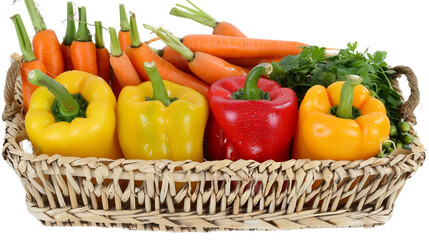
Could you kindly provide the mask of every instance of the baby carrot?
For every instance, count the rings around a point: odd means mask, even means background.
[[[99,21],[95,21],[95,41],[97,62],[98,76],[99,76],[105,80],[109,85],[110,83],[110,59],[110,55],[109,51],[105,48],[104,44],[103,35],[103,30],[102,23]]]
[[[36,33],[33,39],[33,48],[34,54],[36,58],[44,63],[47,69],[47,73],[49,76],[54,78],[58,75],[64,71],[64,63],[60,46],[58,39],[54,31],[47,28],[41,15],[34,4],[33,0],[24,0],[32,22],[34,28]]]
[[[87,26],[86,9],[85,7],[79,7],[79,25],[78,30],[75,36],[75,40],[73,42],[71,46],[71,53],[72,61],[74,69],[87,72],[96,75],[98,75],[97,57],[95,44],[92,41],[92,36]]]
[[[111,42],[111,48],[110,63],[117,78],[119,85],[120,90],[121,89],[126,86],[130,85],[134,86],[139,84],[142,82],[138,74],[126,53],[122,52],[120,48],[120,44],[117,36],[115,28],[111,27],[110,26],[109,30]]]
[[[184,56],[187,61],[190,70],[198,77],[207,83],[212,84],[220,79],[228,77],[243,76],[247,75],[248,71],[241,67],[231,64],[224,60],[220,58],[204,52],[193,52],[188,48],[181,43],[179,38],[175,37],[169,32],[162,28],[155,29],[154,27],[144,24],[145,28],[152,30],[159,37],[169,46]]]
[[[188,62],[188,60],[181,54],[169,46],[168,45],[163,48],[162,49],[161,54],[160,56],[164,59],[169,62],[176,67],[181,70],[185,72],[189,73],[193,72],[189,69]]]
[[[155,38],[150,39],[144,42],[149,45],[150,44],[159,40],[161,39],[159,37],[155,37]]]
[[[35,69],[38,69],[47,74],[47,70],[44,64],[39,60],[37,60],[32,50],[31,43],[24,25],[22,21],[21,16],[18,14],[11,17],[14,24],[18,38],[19,43],[21,51],[23,55],[24,60],[21,66],[21,73],[22,91],[24,108],[25,112],[28,110],[29,105],[32,94],[37,87],[29,82],[27,78],[29,72]]]
[[[218,22],[218,21],[191,2],[191,1],[187,0],[187,2],[191,4],[195,9],[184,6],[180,4],[176,4],[177,7],[172,8],[169,15],[190,19],[202,24],[213,28],[213,34],[218,35],[232,36],[239,37],[245,37],[247,36],[243,33],[236,27],[232,24],[228,22]],[[185,10],[180,10],[179,8],[183,8]]]
[[[156,65],[163,79],[185,86],[189,87],[199,92],[205,96],[207,96],[209,86],[195,77],[182,71],[178,69],[170,63],[165,60],[158,55],[146,44],[141,42],[138,33],[137,25],[135,16],[133,13],[130,18],[131,30],[131,45],[127,48],[125,52],[129,57],[135,68],[139,74],[142,80],[148,81],[150,80],[145,71],[143,66],[144,62],[155,62]]]
[[[152,48],[154,52],[155,52],[164,59],[173,65],[177,68],[187,73],[192,73],[189,68],[187,61],[187,59],[185,58],[179,53],[178,52],[167,45],[164,48],[160,49],[156,49]],[[162,39],[158,38],[160,37],[156,37],[144,42],[149,45],[149,44]]]

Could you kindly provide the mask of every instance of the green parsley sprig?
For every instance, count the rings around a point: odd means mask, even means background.
[[[304,47],[299,55],[288,56],[282,59],[279,63],[273,62],[274,69],[270,77],[284,87],[292,88],[296,93],[300,103],[308,89],[315,85],[322,85],[326,87],[337,81],[345,81],[347,75],[352,74],[361,76],[363,80],[362,84],[368,88],[373,96],[381,100],[385,105],[389,119],[396,125],[401,120],[399,110],[402,105],[401,97],[392,87],[391,80],[395,72],[389,68],[385,61],[387,53],[383,51],[377,51],[372,54],[369,53],[367,48],[364,52],[357,52],[357,42],[347,44],[347,48],[341,49],[337,55],[326,58],[326,48],[314,46],[308,46]]]

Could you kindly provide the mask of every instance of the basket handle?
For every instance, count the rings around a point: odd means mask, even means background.
[[[395,79],[399,78],[401,75],[405,75],[407,79],[409,87],[410,87],[410,95],[406,101],[405,101],[400,110],[400,114],[403,119],[404,117],[404,120],[413,124],[417,124],[416,118],[414,114],[415,109],[419,103],[420,97],[420,93],[418,85],[418,81],[416,76],[411,68],[406,66],[400,66],[402,65],[392,68],[396,72],[394,76]]]
[[[20,111],[21,106],[20,105],[15,98],[15,86],[18,75],[20,74],[21,63],[22,62],[13,60],[9,69],[7,73],[5,86],[4,93],[5,107],[2,116],[2,120],[5,121],[16,114],[16,113]]]

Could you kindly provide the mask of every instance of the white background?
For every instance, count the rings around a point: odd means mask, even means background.
[[[195,0],[196,4],[218,20],[232,22],[244,32],[248,37],[299,41],[314,45],[339,48],[345,47],[348,42],[357,41],[360,51],[369,46],[370,51],[383,50],[388,52],[387,62],[392,66],[405,65],[412,67],[418,78],[422,95],[420,104],[416,110],[417,118],[419,123],[416,128],[423,143],[429,145],[428,123],[428,83],[429,79],[428,66],[428,28],[429,18],[425,1],[377,1],[373,0],[349,1],[275,1],[271,0],[255,1],[228,1],[224,0],[208,1]],[[14,172],[5,161],[0,161],[0,239],[7,239],[6,235],[21,239],[110,239],[157,238],[170,237],[188,239],[208,238],[213,239],[226,238],[277,239],[275,238],[303,239],[374,239],[378,238],[393,239],[412,237],[416,239],[427,238],[429,210],[429,166],[422,166],[408,181],[396,202],[392,218],[383,226],[368,229],[362,228],[315,229],[269,232],[262,231],[238,232],[186,233],[181,234],[135,231],[120,229],[94,228],[66,228],[62,227],[50,228],[42,226],[26,209],[24,189]],[[164,26],[178,36],[194,33],[211,33],[210,29],[188,20],[176,18],[168,14],[170,9],[176,3],[188,4],[183,0],[151,1],[122,0],[122,2],[110,0],[89,1],[75,0],[78,7],[85,3],[89,22],[101,20],[104,26],[113,26],[119,29],[118,3],[125,3],[126,9],[136,12],[142,42],[152,37],[142,26],[143,22],[156,26]],[[9,17],[16,13],[20,13],[31,38],[34,34],[23,0],[19,0],[13,5],[11,0],[2,0],[0,4],[1,41],[0,48],[0,66],[1,96],[3,96],[3,87],[12,52],[20,52],[13,24]],[[55,1],[36,0],[39,5],[47,26],[55,30],[61,42],[65,31],[66,0]],[[104,33],[107,47],[109,41],[107,33]],[[0,121],[1,129],[4,129],[4,122]],[[4,136],[4,130],[0,130],[2,140]],[[4,101],[1,101],[1,111],[4,107]],[[402,84],[406,94],[408,89]]]

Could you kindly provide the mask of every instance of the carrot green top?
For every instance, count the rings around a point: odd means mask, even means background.
[[[135,14],[133,13],[131,13],[130,20],[130,31],[131,43],[131,47],[136,48],[140,46],[141,46],[141,42],[138,30]]]
[[[79,8],[79,20],[78,31],[76,32],[75,39],[77,41],[84,41],[82,42],[88,41],[92,41],[92,36],[87,26],[86,9],[86,8],[82,6],[82,7]]]
[[[126,31],[130,31],[130,26],[125,9],[124,4],[120,4],[119,6],[120,10],[120,23],[121,31],[128,32]]]
[[[95,42],[96,48],[103,48],[105,47],[103,37],[103,27],[101,22],[99,21],[95,21]]]
[[[181,42],[181,39],[175,36],[165,29],[161,27],[157,28],[147,24],[142,24],[145,28],[150,30],[156,34],[162,41],[175,50],[183,56],[189,61],[191,61],[194,59],[195,55],[192,51]]]
[[[120,43],[116,33],[116,29],[112,27],[109,27],[110,39],[110,47],[112,56],[116,57],[120,57],[122,55],[122,51],[120,47]]]
[[[36,60],[35,56],[32,50],[32,46],[26,30],[21,18],[22,17],[18,14],[17,14],[12,17],[11,18],[15,26],[16,31],[18,38],[21,51],[25,62],[28,62]]]
[[[63,42],[65,45],[71,45],[74,40],[75,34],[76,32],[75,23],[73,18],[74,16],[73,4],[70,0],[67,4],[67,25],[66,32],[64,37]]]
[[[35,32],[37,33],[41,31],[46,30],[47,28],[43,19],[43,18],[35,5],[34,1],[32,0],[24,0],[34,28]]]
[[[180,4],[176,4],[177,7],[173,7],[170,12],[170,16],[171,15],[179,17],[186,18],[190,19],[207,26],[214,28],[218,25],[218,21],[191,2],[187,0],[195,9],[190,8]],[[179,8],[183,8],[185,10],[180,10]]]

